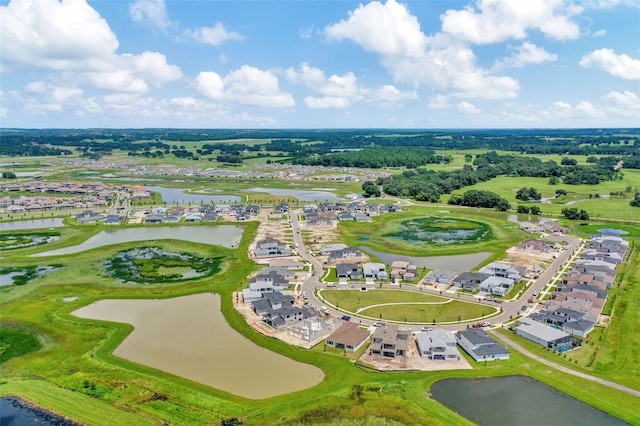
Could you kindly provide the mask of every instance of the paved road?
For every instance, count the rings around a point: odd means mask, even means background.
[[[637,397],[640,397],[640,391],[612,382],[600,378],[585,374],[557,364],[536,355],[528,351],[511,339],[502,334],[492,333],[492,334],[499,339],[505,342],[514,349],[528,357],[533,359],[543,364],[563,372],[569,374],[591,381],[598,383],[611,388],[619,390]]]
[[[567,243],[567,247],[524,293],[517,300],[509,301],[499,304],[494,302],[482,301],[478,296],[458,293],[454,296],[424,287],[420,289],[426,293],[435,294],[472,302],[481,302],[496,307],[502,308],[503,312],[490,320],[495,324],[502,324],[520,315],[523,306],[527,306],[527,302],[534,291],[540,292],[555,276],[563,264],[573,256],[577,255],[577,249],[582,242],[579,238],[570,236],[553,236],[548,239]],[[306,292],[309,298],[309,304],[319,309],[323,302],[315,298],[314,290],[325,286],[319,280],[325,272],[323,264],[315,257],[307,253],[301,233],[298,218],[300,210],[290,212],[294,242],[302,258],[310,262],[315,270],[315,274],[311,274],[302,282],[301,291]],[[468,323],[440,325],[448,330],[457,330],[467,328]],[[340,317],[343,313],[329,307],[332,315]],[[360,323],[372,325],[375,320],[362,319]],[[418,329],[421,325],[416,325],[412,327]],[[384,285],[388,288],[396,286]]]

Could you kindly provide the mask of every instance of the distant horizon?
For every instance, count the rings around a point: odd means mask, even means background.
[[[241,1],[93,0],[63,1],[0,0],[0,73],[0,120],[5,128],[42,129],[172,128],[177,129],[524,129],[640,128],[640,2],[636,0],[452,0],[444,1],[388,0]]]
[[[407,132],[418,131],[457,131],[461,132],[472,131],[482,131],[493,130],[500,131],[519,130],[534,131],[538,130],[543,131],[602,130],[640,130],[640,127],[617,127],[511,127],[461,128],[405,128],[383,127],[337,127],[333,128],[329,127],[263,127],[259,128],[245,127],[34,127],[30,128],[24,127],[0,127],[0,131],[7,130],[166,130],[240,130],[263,131],[286,130],[296,131],[296,130],[319,131],[356,131],[379,130]]]

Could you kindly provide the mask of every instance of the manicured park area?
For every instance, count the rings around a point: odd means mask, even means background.
[[[485,305],[443,297],[423,294],[414,290],[403,290],[375,289],[366,291],[352,290],[322,290],[319,294],[320,298],[340,310],[358,316],[402,323],[443,323],[476,320],[497,313],[498,309]]]

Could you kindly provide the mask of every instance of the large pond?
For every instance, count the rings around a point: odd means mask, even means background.
[[[259,188],[250,188],[245,191],[268,193],[272,195],[295,198],[301,201],[340,201],[342,199],[333,193],[325,191],[313,190],[280,189],[280,188]]]
[[[323,371],[314,366],[298,362],[258,346],[231,328],[227,323],[220,310],[220,298],[218,294],[205,293],[163,300],[102,300],[75,311],[74,315],[83,318],[129,323],[135,328],[114,351],[114,355],[247,398],[261,399],[305,389],[320,383],[324,377]]]
[[[62,227],[64,226],[62,218],[49,218],[47,219],[39,219],[18,221],[6,222],[0,222],[0,231],[12,231],[28,229],[50,228],[53,227]]]
[[[168,188],[157,186],[146,186],[151,191],[160,193],[164,202],[169,203],[176,203],[183,204],[188,202],[197,203],[204,203],[208,204],[213,203],[237,203],[241,201],[241,197],[232,195],[209,195],[194,193],[187,193],[185,188]]]
[[[419,267],[424,267],[430,269],[444,269],[459,273],[469,271],[488,258],[492,254],[489,252],[483,252],[460,255],[437,256],[421,257],[407,256],[390,253],[375,251],[366,246],[360,246],[361,249],[379,258],[382,262],[390,264],[397,260],[409,262]]]
[[[72,254],[96,248],[103,246],[131,242],[170,239],[182,240],[205,244],[219,245],[230,248],[238,247],[243,233],[243,227],[232,225],[219,225],[215,226],[188,226],[166,227],[147,227],[116,229],[111,229],[100,232],[83,243],[78,245],[31,255],[36,257],[50,256]]]
[[[447,379],[436,382],[430,390],[434,399],[478,425],[504,426],[555,425],[591,425],[595,426],[626,425],[626,423],[529,377],[523,376],[511,376],[507,377],[480,379]]]

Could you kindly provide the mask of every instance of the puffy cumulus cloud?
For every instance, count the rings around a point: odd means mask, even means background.
[[[490,71],[477,68],[475,54],[464,42],[455,39],[450,35],[441,33],[427,37],[421,32],[419,24],[415,16],[411,15],[407,8],[393,0],[389,0],[384,4],[374,1],[351,12],[348,19],[325,27],[325,34],[332,40],[350,39],[365,49],[379,54],[381,63],[391,74],[395,81],[419,87],[430,87],[442,92],[447,91],[449,95],[475,98],[496,99],[517,97],[519,89],[519,82],[511,77],[491,75]]]
[[[355,75],[351,71],[341,75],[334,74],[328,77],[319,69],[311,66],[307,63],[303,63],[298,70],[291,67],[285,71],[286,78],[292,83],[306,86],[319,96],[310,96],[304,99],[304,104],[311,108],[348,108],[353,102],[364,101],[387,106],[396,105],[403,100],[416,99],[417,95],[415,91],[402,91],[391,85],[386,85],[373,89],[359,86]]]
[[[344,97],[330,96],[318,97],[310,96],[306,96],[303,101],[305,105],[309,108],[316,109],[324,109],[331,108],[342,109],[350,107],[351,103],[349,99]]]
[[[0,50],[3,60],[3,68],[10,69],[23,65],[38,67],[62,72],[65,79],[72,80],[106,90],[143,93],[149,90],[149,85],[157,87],[167,82],[181,78],[182,73],[179,67],[169,64],[163,54],[155,52],[146,52],[139,54],[117,54],[118,40],[104,19],[83,0],[41,0],[37,1],[23,0],[13,0],[8,6],[0,7],[2,21]]]
[[[426,43],[426,36],[421,32],[419,23],[416,17],[410,14],[406,7],[393,0],[389,0],[384,4],[375,0],[365,5],[360,5],[356,10],[349,13],[349,18],[328,26],[324,30],[326,36],[331,39],[338,40],[349,39],[357,43],[367,50],[386,55],[419,56],[422,52]]]
[[[172,27],[174,27],[176,24],[170,20],[164,0],[137,0],[129,5],[129,15],[134,22],[143,23],[159,30],[166,31]]]
[[[273,73],[249,66],[244,65],[237,70],[231,72],[223,78],[215,72],[200,72],[195,79],[195,85],[198,91],[208,98],[219,100],[226,100],[246,105],[251,105],[273,107],[295,107],[295,101],[290,93],[281,93],[278,79]]]
[[[557,55],[548,52],[543,48],[529,42],[526,42],[521,45],[513,49],[513,53],[511,56],[496,62],[493,68],[494,70],[508,68],[517,68],[526,66],[532,64],[538,64],[550,61],[557,61]]]
[[[16,65],[26,65],[57,70],[96,68],[104,66],[118,46],[118,40],[105,20],[83,0],[36,0],[13,0],[6,6],[0,6],[0,40],[0,56],[2,56],[3,68],[11,68]]]
[[[451,108],[451,104],[449,102],[449,98],[446,96],[442,94],[438,94],[433,98],[429,101],[428,106],[429,108],[434,109],[442,109]]]
[[[67,87],[57,86],[41,81],[34,81],[28,83],[25,87],[25,92],[41,95],[45,95],[47,98],[52,100],[56,103],[64,103],[72,99],[81,97],[83,93],[83,90],[77,87]]]
[[[464,113],[469,114],[478,114],[482,111],[474,105],[468,102],[464,101],[462,101],[456,105],[457,110]]]
[[[356,77],[352,72],[348,72],[341,76],[334,74],[327,78],[322,70],[310,66],[306,63],[303,63],[298,71],[291,67],[286,70],[285,75],[288,80],[295,84],[302,84],[311,89],[315,92],[326,96],[343,97],[354,97],[359,95],[360,90],[357,85]]]
[[[606,48],[602,48],[589,53],[583,56],[579,62],[582,67],[596,67],[614,76],[627,80],[640,80],[640,60],[632,58],[625,54],[617,55],[614,50]]]
[[[223,42],[231,40],[240,40],[245,39],[243,35],[237,32],[233,32],[227,31],[222,23],[216,22],[213,27],[201,27],[193,29],[188,29],[184,31],[184,35],[189,38],[201,43],[216,46],[220,46]]]
[[[378,102],[387,105],[394,105],[399,102],[406,100],[414,100],[419,98],[415,90],[411,91],[402,91],[392,85],[383,85],[382,87],[368,91],[367,102]]]
[[[562,40],[579,38],[580,32],[578,25],[571,20],[573,16],[581,13],[582,9],[564,0],[529,0],[525,1],[485,0],[477,0],[474,5],[467,6],[464,10],[448,10],[441,17],[443,31],[463,40],[479,44],[496,43],[511,39],[521,39],[527,36],[527,31],[532,29],[540,31],[549,37]]]
[[[602,115],[589,101],[581,101],[575,106],[563,101],[557,101],[552,104],[550,114],[564,118],[573,118],[596,117]]]
[[[633,92],[629,91],[619,92],[614,91],[610,92],[603,96],[604,99],[611,101],[614,105],[630,109],[631,110],[640,110],[640,101],[637,94]]]

